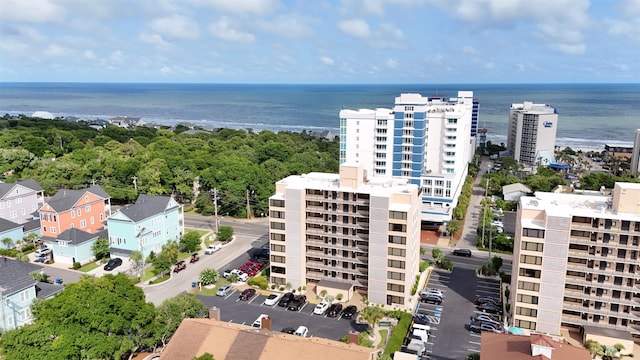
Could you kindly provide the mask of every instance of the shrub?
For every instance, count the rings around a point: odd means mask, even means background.
[[[388,342],[385,350],[384,354],[390,355],[395,353],[396,351],[400,351],[403,344],[404,338],[409,328],[409,326],[412,320],[412,315],[408,313],[403,313],[400,317],[398,324],[393,328]]]
[[[336,295],[336,299],[339,301],[341,301],[343,298],[344,297],[342,293],[340,293]]]
[[[451,271],[452,271],[454,266],[452,262],[447,258],[446,257],[442,260],[441,267],[442,268],[446,270]]]
[[[508,314],[510,312],[511,304],[509,303],[505,303],[505,310]]]
[[[14,248],[10,249],[0,249],[0,255],[3,255],[9,257],[16,257],[18,253],[18,251]]]
[[[327,295],[327,290],[323,289],[320,293],[321,296],[324,297]]]
[[[426,261],[421,261],[419,266],[419,270],[420,272],[424,272],[430,265],[430,263]]]
[[[216,239],[216,240],[224,243],[229,241],[232,239],[234,232],[232,227],[230,226],[220,226],[218,232]]]
[[[81,267],[81,263],[79,262],[74,262],[72,268],[76,270],[80,268]]]
[[[284,291],[285,289],[284,285],[283,287],[282,285],[279,289],[280,291]]]
[[[34,250],[35,250],[35,246],[33,244],[29,243],[30,244],[27,244],[22,247],[22,251],[25,253],[28,253]]]
[[[247,284],[251,286],[256,286],[265,291],[268,287],[268,281],[266,278],[262,277],[255,277],[248,280]]]
[[[387,311],[385,315],[399,320],[403,315],[404,314],[406,314],[406,312],[398,309],[393,310]]]
[[[413,286],[411,291],[411,295],[416,295],[414,294],[418,291],[417,290],[419,283],[420,276],[418,275],[417,275]]]

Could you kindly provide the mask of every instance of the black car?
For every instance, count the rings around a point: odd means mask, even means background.
[[[426,296],[421,298],[421,301],[425,303],[429,303],[439,305],[442,303],[442,298],[438,296],[434,295],[428,295]]]
[[[336,303],[330,306],[327,312],[327,317],[337,317],[340,313],[342,309],[342,304]]]
[[[348,319],[352,319],[355,314],[357,311],[357,307],[354,305],[350,305],[345,308],[342,313],[342,318]]]
[[[477,296],[475,300],[475,304],[478,305],[487,304],[487,303],[500,307],[502,306],[502,302],[498,298],[487,296]]]
[[[278,306],[283,307],[287,307],[289,304],[294,298],[294,294],[290,292],[284,294],[278,303]]]
[[[455,249],[452,254],[456,256],[458,256],[471,257],[472,253],[471,254],[471,250],[467,249]]]
[[[110,271],[121,265],[122,265],[122,259],[120,258],[112,258],[114,259],[110,259],[104,267],[103,269],[106,271]]]
[[[253,297],[256,293],[256,290],[252,288],[250,288],[245,290],[244,290],[239,297],[240,300],[248,300]]]
[[[290,327],[288,327],[283,329],[282,328],[281,332],[289,334],[294,334],[295,331],[296,330]]]
[[[298,295],[300,296],[295,297],[289,304],[287,308],[288,310],[295,311],[299,311],[306,302],[306,296],[302,295]]]
[[[476,306],[478,310],[484,312],[494,314],[498,314],[502,315],[503,310],[502,309],[502,308],[490,303],[486,303],[484,304]]]

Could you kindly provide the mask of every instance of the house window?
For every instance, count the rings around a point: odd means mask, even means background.
[[[72,219],[75,218],[75,212],[73,211],[71,211],[71,217]]]
[[[56,233],[57,231],[56,232],[56,227],[51,227],[50,229],[51,233]]]
[[[43,232],[47,232],[47,227],[45,226],[43,226]]]
[[[11,201],[9,200],[7,201],[6,202],[6,206],[7,208],[11,207]]]
[[[87,196],[86,195],[84,199],[86,203],[87,202],[89,201],[89,197]]]
[[[0,209],[4,209],[4,202],[0,202]]]
[[[101,213],[100,216],[100,221],[103,221],[104,214]]]
[[[21,213],[23,216],[26,215],[26,209],[24,208],[22,208]]]
[[[80,221],[80,226],[81,228],[85,228],[86,226],[86,219],[85,221],[84,219]]]
[[[69,244],[69,242],[67,241],[58,241],[58,245],[62,247],[67,247]]]
[[[91,207],[90,205],[86,205],[85,208],[85,212],[90,212],[91,208]]]
[[[18,321],[20,322],[24,322],[29,321],[31,317],[31,313],[29,307],[18,312]]]
[[[90,218],[90,224],[94,224],[94,218],[92,215]]]
[[[77,211],[76,211],[78,216],[81,216],[81,209],[79,208],[78,207]]]
[[[17,218],[17,211],[13,210],[11,211],[10,212],[10,218]]]
[[[31,298],[31,294],[30,290],[25,290],[20,293],[20,301],[23,302],[29,300]]]
[[[18,204],[22,203],[22,198],[16,198],[15,201],[16,204]]]

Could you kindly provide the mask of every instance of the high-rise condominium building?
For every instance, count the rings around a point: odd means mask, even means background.
[[[412,183],[422,188],[422,203],[421,218],[423,222],[442,223],[452,219],[452,210],[456,206],[475,148],[475,138],[471,138],[473,113],[477,113],[478,107],[471,91],[460,91],[457,98],[446,100],[441,96],[427,97],[412,93],[402,94],[395,99],[394,109],[379,108],[374,110],[341,110],[340,115],[340,163],[359,163],[372,175],[407,179]]]
[[[270,282],[277,285],[291,284],[293,288],[315,285],[323,288],[342,289],[342,294],[348,297],[355,291],[367,297],[371,302],[399,307],[408,306],[413,283],[419,270],[420,224],[420,191],[417,186],[400,179],[369,177],[361,165],[342,164],[340,168],[340,174],[314,173],[290,176],[276,183],[276,193],[270,199],[270,255],[271,261]]]
[[[542,104],[534,104],[530,102],[525,102],[521,104],[512,104],[509,115],[507,149],[517,162],[530,167],[549,164],[553,161],[554,157],[558,115],[556,109],[548,105]]]
[[[640,335],[640,184],[628,183],[616,183],[610,197],[599,193],[587,194],[537,193],[533,196],[521,197],[517,215],[511,288],[514,326],[559,335],[561,326],[582,328],[599,327]]]
[[[631,159],[631,170],[632,176],[637,177],[638,177],[640,170],[640,129],[637,129],[635,133],[634,143],[633,147],[633,151]]]

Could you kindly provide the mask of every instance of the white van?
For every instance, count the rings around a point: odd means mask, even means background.
[[[302,337],[307,337],[308,335],[308,328],[304,326],[299,326],[297,330],[294,333],[294,335]]]

